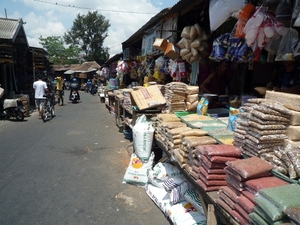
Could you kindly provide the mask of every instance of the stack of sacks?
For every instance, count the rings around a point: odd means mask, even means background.
[[[207,132],[203,130],[199,129],[188,129],[186,130],[181,132],[180,135],[181,144],[179,148],[180,149],[177,149],[173,150],[172,154],[176,161],[180,164],[182,168],[184,168],[189,172],[191,169],[191,163],[189,163],[189,147],[185,144],[183,142],[184,138],[197,137],[203,137],[207,135]]]
[[[161,130],[161,136],[163,137],[165,144],[166,147],[167,145],[167,152],[168,150],[171,154],[174,150],[175,149],[179,149],[180,144],[181,146],[181,141],[179,137],[178,136],[174,139],[173,135],[169,135],[168,137],[168,132],[171,133],[171,130],[176,129],[178,130],[174,133],[177,133],[179,129],[183,131],[189,129],[185,123],[181,122],[162,122],[158,128]],[[173,137],[173,141],[172,139]]]
[[[149,183],[155,186],[160,188],[164,188],[163,183],[167,180],[172,178],[173,179],[181,181],[182,179],[184,182],[185,178],[183,174],[173,163],[169,162],[163,162],[165,163],[159,162],[150,170],[149,170],[147,175],[148,177]]]
[[[163,184],[164,188],[167,192],[169,195],[170,203],[173,205],[184,200],[184,195],[186,191],[192,188],[192,185],[185,179],[174,178],[170,178],[163,182]]]
[[[187,153],[187,157],[181,158],[183,159],[182,161],[178,161],[178,160],[182,160],[178,157],[178,154],[174,155],[174,157],[182,167],[184,167],[189,173],[191,169],[192,168],[188,165],[191,165],[190,161],[194,161],[194,158],[196,158],[195,150],[197,145],[204,145],[215,144],[218,142],[213,138],[212,137],[205,135],[201,135],[203,136],[183,136],[182,139],[182,144],[180,148],[183,152]]]
[[[291,114],[290,120],[287,129],[286,133],[287,137],[284,142],[284,149],[279,149],[280,151],[274,152],[274,155],[267,155],[265,159],[271,162],[276,165],[275,169],[281,173],[287,176],[291,179],[296,180],[300,177],[300,160],[298,160],[300,153],[300,121],[300,99],[299,95],[280,92],[274,92],[266,91],[266,99],[278,102],[282,104],[287,108],[288,108]]]
[[[235,126],[234,137],[234,145],[240,147],[243,153],[248,156],[259,156],[264,153],[268,152],[272,152],[279,147],[283,146],[284,140],[288,137],[285,135],[290,118],[290,111],[282,105],[273,101],[259,98],[255,98],[249,99],[247,101],[241,109],[243,112],[239,116],[240,118],[236,120]]]
[[[145,188],[147,194],[169,219],[175,224],[185,224],[189,225],[196,224],[206,224],[206,218],[203,213],[203,209],[199,199],[198,201],[192,193],[191,195],[190,186],[192,185],[187,182],[184,176],[178,168],[171,163],[166,162],[164,163],[157,163],[151,171],[150,169],[148,174],[149,182]],[[192,200],[191,202],[195,203],[196,206],[192,205],[186,198]]]
[[[255,212],[251,213],[250,216],[253,224],[261,225],[262,224],[278,224],[290,221],[288,217],[284,212],[290,209],[300,207],[300,201],[298,196],[300,195],[300,185],[296,184],[290,184],[286,185],[259,190],[259,194],[255,199],[256,204],[259,206],[255,208]]]
[[[222,186],[222,188],[221,186],[218,192],[219,196],[219,197],[216,202],[226,211],[230,214],[235,208],[236,200],[238,196],[230,187],[226,186]]]
[[[192,130],[192,128],[185,126],[181,127],[175,128],[174,129],[170,129],[166,130],[165,136],[166,140],[166,144],[167,143],[169,147],[168,149],[170,150],[170,154],[173,154],[174,151],[180,151],[180,147],[182,143],[181,137],[181,133],[183,132]]]
[[[166,107],[168,112],[181,111],[185,111],[186,109],[186,105],[185,101],[186,97],[186,90],[187,85],[185,83],[181,82],[171,82],[165,85],[165,94],[164,96],[166,100]]]
[[[182,39],[176,44],[180,49],[180,56],[185,60],[191,64],[191,63],[195,62],[199,62],[208,55],[207,49],[208,45],[206,41],[208,37],[206,33],[199,25],[200,24],[196,24],[192,26],[187,26],[182,30],[181,37]]]
[[[163,185],[164,182],[169,179],[173,179],[174,181],[178,183],[182,183],[186,181],[184,176],[182,173],[176,166],[169,162],[164,162],[166,163],[158,162],[153,168],[149,170],[147,175],[149,183],[146,186],[146,191],[147,195],[151,198],[160,209],[166,214],[166,207],[170,205],[171,205],[171,200],[170,202],[169,194],[165,189]]]
[[[157,118],[155,122],[152,124],[155,129],[154,136],[155,134],[155,139],[161,143],[163,146],[164,144],[165,149],[167,149],[167,144],[165,143],[166,141],[165,135],[165,131],[162,125],[165,122],[181,122],[181,121],[176,115],[169,113],[171,114],[165,113],[167,114],[159,114],[155,117]]]
[[[197,107],[199,100],[199,86],[193,86],[187,85],[186,90],[186,107],[187,111],[192,112],[196,112]]]
[[[225,163],[229,161],[233,161],[237,160],[241,158],[242,154],[240,149],[232,145],[213,145],[200,145],[196,146],[196,155],[200,162],[200,166],[194,165],[193,164],[191,174],[196,181],[204,190],[209,191],[214,191],[218,190],[222,186],[227,185],[226,178],[226,173],[224,169],[227,165]]]
[[[258,195],[258,191],[263,189],[268,188],[286,185],[290,184],[289,183],[275,176],[271,176],[267,177],[264,177],[253,179],[248,180],[244,182],[244,188],[245,190],[241,193],[244,195],[251,201],[255,204],[254,198]]]
[[[245,190],[245,183],[249,180],[258,178],[267,177],[271,176],[271,170],[274,168],[271,164],[255,156],[253,157],[234,161],[230,161],[226,162],[225,170],[227,175],[226,179],[228,187],[237,195],[234,206],[230,212],[235,218],[238,221],[242,224],[250,224],[251,222],[249,214],[254,210],[255,205],[248,196],[243,194]]]

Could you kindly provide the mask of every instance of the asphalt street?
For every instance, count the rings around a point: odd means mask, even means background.
[[[165,225],[170,224],[163,214],[147,195],[143,187],[122,183],[124,175],[128,165],[132,149],[127,147],[130,142],[124,138],[124,134],[120,132],[115,124],[115,118],[108,111],[104,103],[100,103],[99,97],[88,93],[80,92],[82,100],[79,104],[66,103],[62,106],[56,107],[56,117],[45,123],[38,118],[38,113],[34,112],[22,122],[0,120],[0,225],[19,225],[23,224],[30,225],[54,225],[67,224],[73,225],[100,224]],[[66,91],[65,99],[70,94]]]

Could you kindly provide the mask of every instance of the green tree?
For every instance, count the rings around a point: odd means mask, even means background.
[[[64,44],[63,38],[59,36],[51,36],[44,38],[41,35],[39,39],[40,43],[43,47],[49,54],[49,61],[55,64],[69,64],[78,63],[78,56],[81,50],[81,49],[75,46],[70,46],[66,48]]]
[[[72,46],[76,46],[80,47],[85,54],[85,60],[90,61],[95,61],[101,65],[104,62],[109,58],[108,49],[103,47],[103,43],[105,39],[108,35],[107,31],[110,26],[109,20],[106,20],[104,16],[95,12],[90,12],[86,15],[82,15],[78,14],[76,19],[73,21],[73,25],[69,31],[64,34],[64,39],[66,43]]]

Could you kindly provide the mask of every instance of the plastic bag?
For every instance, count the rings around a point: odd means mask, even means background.
[[[209,101],[204,97],[201,97],[200,101],[197,106],[197,114],[200,115],[207,115]]]
[[[210,25],[211,31],[214,31],[228,19],[231,15],[233,13],[241,9],[243,9],[242,8],[244,4],[244,0],[210,0],[209,9],[210,21]]]
[[[232,131],[235,131],[235,122],[238,117],[240,112],[238,111],[240,110],[232,107],[230,107],[230,114],[228,120],[228,129]]]
[[[298,33],[295,29],[291,28],[290,27],[286,35],[283,36],[280,43],[275,60],[276,61],[292,61],[294,60],[293,56],[294,48],[296,45],[298,41]]]
[[[147,119],[145,115],[141,115],[143,116],[138,117],[134,126],[132,130],[133,134],[133,143],[135,151],[137,155],[143,162],[148,161],[149,158],[151,153],[153,140],[154,129],[150,122]]]
[[[281,20],[290,20],[292,18],[293,8],[293,2],[290,0],[281,0],[281,1],[277,6],[276,11],[275,9],[276,19]]]

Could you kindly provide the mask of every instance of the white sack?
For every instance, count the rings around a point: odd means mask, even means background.
[[[155,130],[151,124],[147,119],[145,115],[139,116],[132,130],[133,134],[133,140],[134,150],[138,157],[143,161],[147,161],[151,153],[153,140],[154,130]]]
[[[241,10],[244,5],[245,1],[243,0],[210,0],[209,10],[210,22],[210,26],[211,32],[215,31],[218,27],[224,23],[234,12]]]
[[[154,159],[155,156],[153,151],[149,158],[148,162],[145,163],[141,161],[137,155],[133,153],[131,156],[128,168],[127,169],[123,179],[123,183],[128,183],[144,187],[147,183],[148,185],[148,176],[147,176],[149,169],[150,171],[153,165]]]

